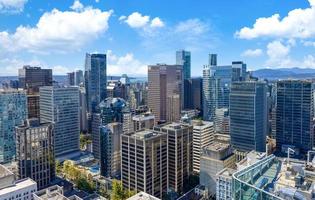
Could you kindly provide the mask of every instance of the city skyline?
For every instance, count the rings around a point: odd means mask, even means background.
[[[0,25],[0,76],[16,75],[16,70],[24,65],[34,65],[53,69],[55,75],[60,75],[79,69],[84,70],[84,53],[91,52],[107,53],[108,59],[108,75],[120,75],[124,73],[134,76],[145,76],[147,72],[147,65],[159,63],[176,64],[176,51],[183,49],[191,52],[191,62],[192,76],[201,76],[203,64],[207,64],[208,53],[218,53],[220,61],[218,65],[229,64],[233,61],[241,60],[248,64],[248,70],[254,70],[262,68],[297,67],[311,68],[315,67],[315,58],[312,52],[314,45],[313,37],[315,33],[313,29],[315,16],[315,0],[291,1],[284,0],[275,2],[256,0],[245,4],[244,0],[229,2],[225,1],[215,2],[160,2],[136,2],[128,1],[122,4],[109,0],[87,0],[58,2],[54,0],[39,2],[23,0],[9,3],[0,1],[0,21],[5,22]]]

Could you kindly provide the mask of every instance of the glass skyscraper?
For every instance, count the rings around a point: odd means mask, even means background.
[[[267,120],[267,99],[266,84],[262,82],[236,82],[231,84],[230,103],[230,107],[229,111],[230,117],[230,129],[231,143],[234,149],[244,152],[248,152],[254,150],[260,152],[265,152],[266,144]]]
[[[312,99],[313,92],[312,83],[311,81],[293,80],[286,80],[277,82],[276,115],[276,140],[278,151],[281,151],[281,148],[286,151],[287,148],[284,146],[291,145],[303,152],[305,152],[312,149],[312,140],[314,136],[312,122],[314,114],[313,111],[313,97]]]
[[[61,88],[50,86],[40,87],[40,119],[41,123],[45,123],[50,122],[54,124],[55,153],[56,156],[59,156],[79,150],[79,136],[80,132],[79,105],[80,107],[79,98],[79,87],[61,87]]]
[[[176,52],[176,65],[182,65],[183,67],[183,76],[184,80],[192,78],[191,77],[191,53],[189,51],[181,50]]]
[[[86,54],[85,65],[85,84],[87,103],[87,111],[90,113],[94,113],[96,110],[96,106],[98,106],[100,102],[106,98],[107,75],[106,70],[107,66],[106,61],[106,54]]]
[[[16,151],[15,138],[15,126],[21,125],[27,117],[27,97],[25,91],[11,90],[5,91],[0,89],[0,148],[0,163],[7,163],[13,160],[15,156]]]

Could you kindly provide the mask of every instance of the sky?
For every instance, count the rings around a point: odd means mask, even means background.
[[[192,76],[201,76],[203,66],[208,63],[208,53],[218,53],[218,65],[226,65],[239,60],[244,61],[250,70],[255,70],[263,68],[277,68],[290,67],[315,68],[315,0],[170,0],[53,0],[0,0],[0,76],[17,75],[18,69],[25,65],[40,66],[44,68],[53,68],[53,75],[60,75],[79,69],[84,69],[84,59],[86,53],[107,53],[107,74],[112,75],[118,75],[125,74],[142,77],[147,75],[147,65],[159,63],[175,64],[175,56],[176,50],[184,49],[191,52],[192,58]]]

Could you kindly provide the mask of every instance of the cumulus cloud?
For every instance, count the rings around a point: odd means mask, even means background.
[[[290,44],[285,44],[282,42],[278,40],[276,40],[269,43],[268,42],[267,49],[267,54],[269,58],[266,63],[266,65],[271,66],[275,66],[286,67],[292,65],[293,62],[289,56],[289,55],[291,48]]]
[[[280,14],[275,14],[269,17],[258,18],[255,23],[252,27],[244,27],[235,33],[236,37],[243,39],[252,39],[262,37],[288,38],[297,38],[301,39],[310,38],[315,36],[315,0],[309,0],[310,7],[305,9],[295,9],[289,12],[288,15],[281,19]]]
[[[31,52],[47,53],[52,52],[65,52],[71,50],[77,50],[91,40],[95,39],[103,33],[106,32],[109,26],[108,23],[109,19],[113,12],[112,10],[108,11],[104,11],[90,7],[86,7],[79,11],[59,11],[58,9],[54,9],[50,12],[43,13],[35,27],[25,26],[18,26],[13,34],[6,31],[0,32],[0,47],[6,51],[14,52],[15,51],[25,50]],[[77,9],[81,6],[74,6]]]
[[[258,57],[262,55],[263,53],[262,49],[248,49],[244,51],[241,55],[241,56],[246,57]]]
[[[151,21],[150,16],[146,15],[142,15],[142,14],[138,12],[134,12],[127,17],[128,16],[121,16],[119,19],[119,20],[124,22],[130,26],[132,28],[144,28],[149,26],[150,27],[162,27],[164,26],[164,22],[158,17],[153,18]]]
[[[125,55],[121,56],[115,55],[110,49],[107,53],[108,62],[107,65],[107,72],[109,75],[113,75],[130,74],[137,76],[145,76],[147,73],[147,65],[136,59],[132,53],[128,53]]]
[[[28,0],[0,0],[0,12],[10,12],[12,13],[19,12],[23,11],[24,7]]]
[[[84,7],[82,3],[78,0],[75,0],[73,4],[70,8],[73,10],[78,11],[82,11]]]

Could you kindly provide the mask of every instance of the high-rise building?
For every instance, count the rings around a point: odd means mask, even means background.
[[[80,111],[79,92],[79,88],[75,86],[73,87],[58,87],[49,86],[45,87],[40,87],[40,119],[41,123],[45,123],[50,122],[54,124],[55,153],[56,157],[69,153],[74,152],[79,150],[80,121]]]
[[[105,126],[101,126],[100,129],[100,171],[102,176],[115,178],[120,177],[121,170],[120,145],[120,138],[123,133],[122,124],[118,122],[113,122],[115,123],[110,123]]]
[[[81,70],[77,70],[73,73],[75,73],[74,80],[74,82],[76,86],[80,86],[80,84],[84,83],[83,71]]]
[[[106,96],[107,75],[106,70],[107,66],[106,61],[106,54],[86,54],[85,63],[85,84],[87,103],[87,110],[90,114],[96,111],[96,108],[102,100],[105,100]]]
[[[202,86],[203,81],[202,78],[198,77],[200,78],[192,78],[191,81],[191,94],[190,92],[191,100],[191,105],[192,105],[191,109],[196,109],[202,112],[202,111],[203,107],[202,103],[202,94],[203,90]],[[201,112],[201,117],[202,115],[202,113]]]
[[[75,72],[70,72],[68,73],[67,74],[67,85],[70,86],[74,86],[75,84]]]
[[[52,69],[42,69],[39,67],[23,66],[23,68],[19,70],[19,81],[21,88],[26,89],[28,94],[33,93],[38,93],[39,91],[39,87],[46,86],[52,86],[53,84],[52,73]]]
[[[217,66],[217,54],[209,54],[209,60],[208,64],[211,66]]]
[[[312,149],[314,134],[314,132],[312,120],[314,115],[313,110],[313,89],[311,81],[295,80],[286,80],[282,81],[278,81],[277,84],[276,116],[276,145],[278,151],[287,151],[288,146],[295,148],[299,150],[304,153]]]
[[[200,169],[200,158],[202,153],[202,149],[208,146],[214,139],[214,126],[213,122],[210,122],[198,120],[194,120],[192,121],[193,129],[193,171],[197,173],[199,173]]]
[[[15,177],[14,173],[12,172],[2,165],[0,165],[0,199],[3,200],[24,199],[32,200],[33,198],[33,193],[37,191],[37,185],[35,181],[29,178],[24,179],[20,180],[16,180]]]
[[[175,95],[169,96],[167,98],[167,104],[166,108],[167,118],[166,118],[168,122],[175,122],[180,120],[181,116],[181,106],[180,95],[176,94]]]
[[[183,79],[190,79],[191,77],[191,53],[189,51],[181,50],[176,52],[176,65],[182,65],[183,67]]]
[[[173,113],[168,113],[175,110],[175,109],[180,111],[175,113],[180,113],[183,103],[183,73],[182,66],[178,65],[172,65],[158,64],[156,65],[152,65],[148,66],[148,105],[154,115],[155,115],[157,123],[158,122],[167,120],[167,116],[169,116]],[[167,101],[172,101],[174,95],[179,95],[179,107],[177,102],[175,105]],[[176,106],[171,109],[167,109],[167,105],[172,105]]]
[[[133,129],[135,131],[137,131],[147,129],[153,129],[153,128],[155,124],[155,116],[151,113],[146,113],[144,114],[136,115],[132,117]]]
[[[15,135],[15,126],[22,124],[27,117],[27,99],[25,91],[11,90],[0,90],[0,148],[0,163],[6,163],[10,162],[14,159],[16,150]]]
[[[234,77],[236,77],[236,80],[233,81],[246,81],[247,77],[247,65],[241,61],[233,61],[232,64],[232,69],[234,73],[236,73]]]
[[[87,117],[87,112],[86,95],[85,88],[80,86],[79,91],[80,108],[80,132],[86,132],[88,130]]]
[[[230,102],[230,127],[231,143],[234,148],[239,151],[248,152],[254,150],[260,152],[265,152],[266,148],[267,116],[267,101],[266,84],[262,82],[236,82],[231,85]]]
[[[40,111],[39,104],[40,98],[39,93],[34,93],[32,94],[28,94],[27,97],[27,104],[28,114],[28,118],[39,118],[40,116]]]
[[[18,169],[18,179],[30,178],[37,182],[38,189],[46,188],[55,178],[55,163],[54,148],[53,127],[52,123],[46,123],[40,124],[39,119],[33,118],[25,121],[24,124],[16,127],[16,158]]]
[[[236,172],[237,171],[231,168],[224,168],[223,170],[219,171],[216,175],[216,200],[232,200],[232,183],[233,185],[232,178],[232,174]]]
[[[185,180],[187,180],[193,171],[193,126],[187,124],[177,123],[171,123],[171,124],[156,126],[154,127],[154,131],[158,131],[162,133],[167,133],[168,159],[168,189],[180,194],[183,192],[184,185]]]
[[[121,137],[121,166],[122,168],[121,173],[121,177],[122,183],[124,188],[135,191],[142,191],[160,198],[167,192],[168,186],[168,169],[167,134],[150,130],[141,131],[127,134],[123,134]]]
[[[209,195],[214,195],[216,192],[216,174],[223,169],[227,167],[234,167],[235,163],[235,157],[233,153],[233,150],[230,144],[223,143],[221,142],[215,141],[212,143],[207,147],[203,149],[203,152],[200,158],[200,184],[205,186],[208,190]]]

